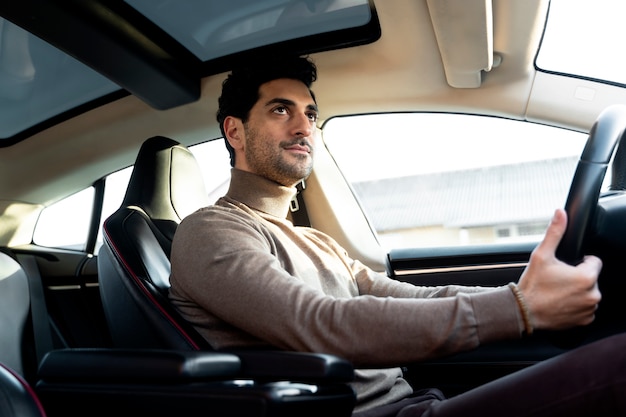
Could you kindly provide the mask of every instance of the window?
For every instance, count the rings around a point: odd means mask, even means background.
[[[626,37],[626,26],[622,23],[626,10],[626,2],[619,0],[551,0],[546,28],[537,59],[537,66],[544,70],[619,83],[626,84],[626,62],[618,51],[620,41]]]
[[[38,245],[75,250],[85,250],[94,200],[94,187],[89,187],[84,190],[60,201],[44,209],[41,214],[34,233],[33,242]],[[213,201],[225,194],[229,183],[230,175],[230,159],[222,139],[198,144],[189,148],[196,158],[203,173],[209,197]],[[108,175],[105,180],[105,192],[103,202],[101,223],[95,250],[96,254],[102,242],[101,227],[103,221],[115,211],[122,203],[132,171],[132,166]]]
[[[94,12],[93,6],[77,7],[81,1],[70,8],[83,18],[81,24],[100,28],[94,34],[75,27],[72,17],[64,29],[63,50],[73,49],[71,56],[8,20],[0,17],[0,125],[0,144],[20,139],[20,133],[74,108],[111,95],[124,95],[118,84],[106,78],[99,72],[112,74],[119,69],[97,71],[86,65],[84,60],[92,60],[81,46],[88,45],[98,49],[103,56],[116,56],[115,65],[133,72],[133,58],[125,62],[109,36],[118,40],[124,31],[136,41],[143,34],[158,46],[161,42],[169,44],[168,51],[173,50],[170,35],[193,55],[205,62],[240,52],[275,44],[283,44],[298,39],[298,50],[317,51],[357,43],[370,42],[378,38],[380,29],[372,3],[366,0],[315,1],[267,0],[210,1],[184,0],[173,1],[127,0],[128,8],[116,3],[111,11],[108,4],[96,5],[98,12]],[[52,19],[67,12],[67,4],[44,1],[46,13]],[[158,37],[158,31],[146,30],[146,24],[137,11],[163,29],[169,36]],[[37,12],[24,18],[36,31],[39,19],[33,19]],[[108,25],[125,28],[109,33]],[[9,7],[14,13],[20,15],[17,7]],[[180,66],[188,65],[185,58]],[[83,36],[76,36],[78,29]],[[146,42],[145,48],[153,48]]]
[[[0,140],[10,138],[22,131],[72,108],[113,92],[119,90],[118,86],[92,69],[7,20],[0,18],[0,48],[3,58],[3,69],[0,73],[0,84],[2,88],[0,96]]]
[[[373,6],[366,0],[347,0],[328,2],[321,2],[276,0],[272,1],[242,0],[235,3],[223,1],[184,1],[156,2],[152,0],[125,0],[134,8],[156,23],[197,56],[204,61],[253,48],[304,37],[364,26],[371,22],[372,18],[371,10]]]
[[[405,113],[396,114],[355,116],[330,119],[323,128],[324,141],[353,190],[384,248],[449,246],[539,240],[555,209],[564,205],[575,168],[587,138],[586,134],[535,124],[498,118],[455,114]]]
[[[77,250],[85,250],[95,193],[93,186],[88,188],[62,200],[44,209],[39,217],[33,238],[33,243],[43,246],[56,247]]]

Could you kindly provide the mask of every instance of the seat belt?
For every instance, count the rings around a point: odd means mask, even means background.
[[[306,187],[305,180],[302,180],[296,187],[297,191],[295,196],[291,201],[290,205],[290,209],[294,226],[300,226],[309,227],[311,226],[306,207],[302,194]]]
[[[38,366],[45,354],[53,349],[53,344],[52,337],[42,281],[36,261],[35,256],[30,254],[21,253],[15,255],[27,275],[30,295],[30,305],[34,336],[34,342]]]

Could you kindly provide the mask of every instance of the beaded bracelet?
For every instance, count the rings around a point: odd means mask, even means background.
[[[521,291],[520,291],[516,283],[509,283],[508,286],[514,294],[518,305],[521,312],[525,330],[526,335],[531,335],[533,332],[533,328],[530,311]]]

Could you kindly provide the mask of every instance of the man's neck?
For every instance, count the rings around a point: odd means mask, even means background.
[[[296,187],[287,187],[253,173],[235,168],[231,169],[231,181],[227,196],[232,199],[244,204],[252,209],[259,211],[281,218],[286,218],[291,201],[296,193]]]

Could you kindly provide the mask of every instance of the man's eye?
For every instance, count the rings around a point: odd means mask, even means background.
[[[276,107],[274,110],[275,113],[284,114],[288,111],[287,110],[286,107],[282,107],[282,106],[280,107]]]
[[[311,113],[308,115],[309,119],[313,122],[316,122],[318,119],[318,114],[316,113]]]

